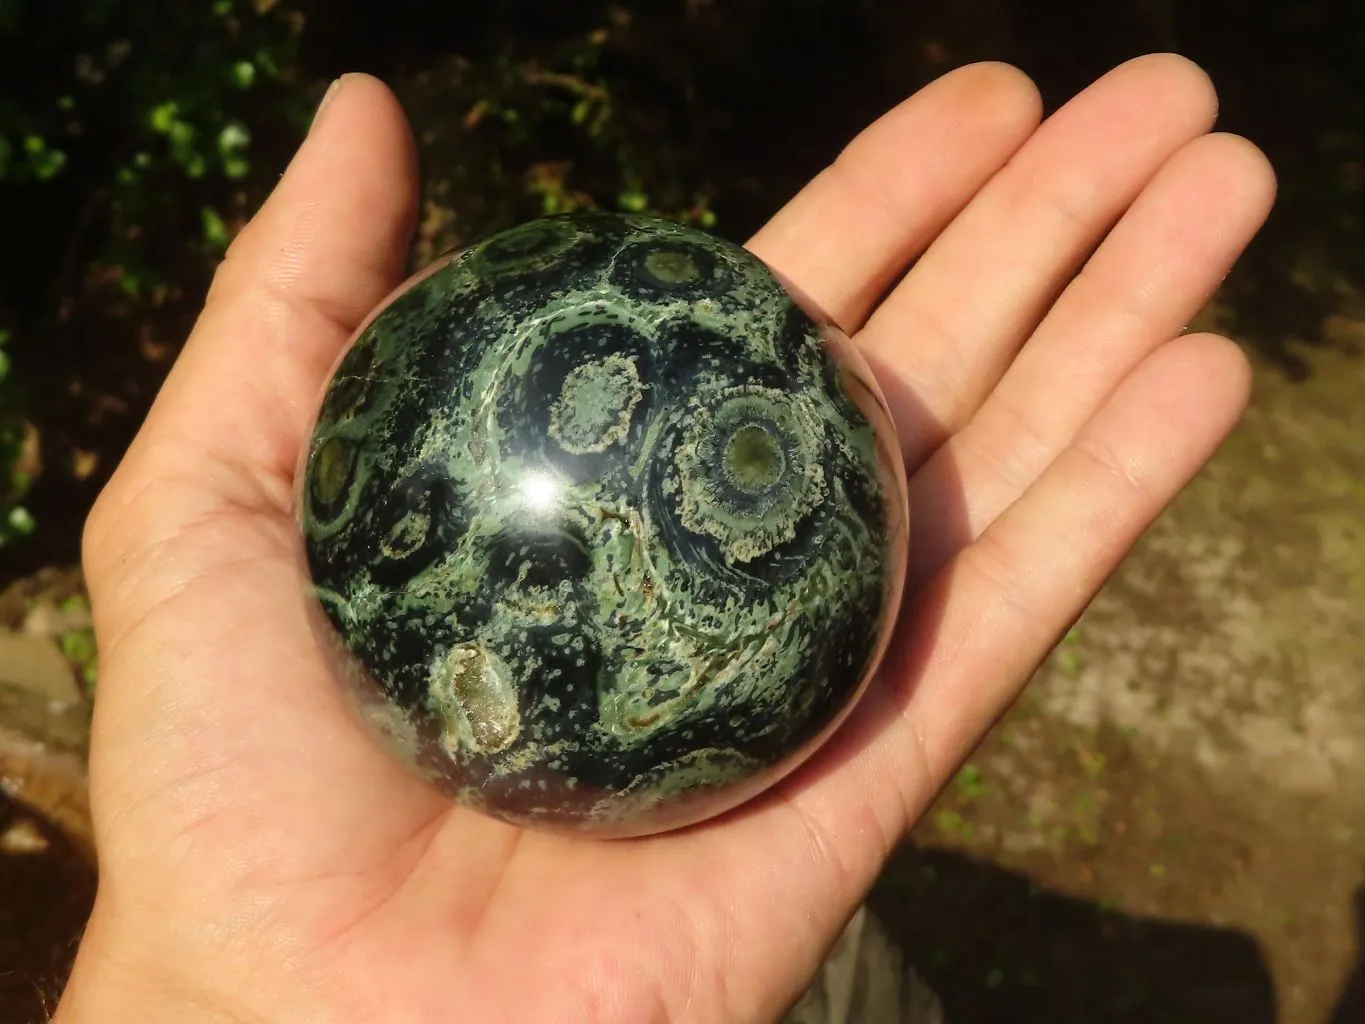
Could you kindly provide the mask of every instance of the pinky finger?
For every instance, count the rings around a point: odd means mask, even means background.
[[[1187,335],[1165,345],[1142,362],[1042,477],[937,576],[921,599],[928,603],[932,636],[907,637],[900,660],[907,672],[888,665],[891,678],[901,677],[912,688],[905,723],[919,736],[931,787],[943,782],[996,718],[1014,701],[1028,677],[1120,563],[1143,532],[1198,472],[1234,426],[1246,404],[1250,377],[1247,361],[1235,344],[1214,335]]]

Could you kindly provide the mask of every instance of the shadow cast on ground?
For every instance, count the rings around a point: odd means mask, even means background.
[[[891,862],[869,903],[942,1003],[950,1024],[1079,1024],[1101,1020],[1109,1024],[1156,1024],[1162,1022],[1273,1024],[1277,1019],[1276,991],[1263,955],[1254,938],[1240,931],[1136,917],[1088,901],[1040,889],[1024,877],[955,852],[907,847]]]
[[[0,787],[0,1024],[27,1024],[46,1019],[68,970],[93,902],[96,878],[91,865],[59,829],[34,809],[11,798]]]

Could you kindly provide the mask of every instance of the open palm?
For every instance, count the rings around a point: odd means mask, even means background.
[[[392,95],[373,78],[343,78],[273,197],[235,243],[214,282],[203,314],[142,431],[90,518],[85,553],[104,665],[92,748],[92,796],[102,872],[97,905],[57,1019],[165,1021],[771,1021],[796,998],[890,852],[1145,528],[1212,452],[1243,408],[1249,375],[1238,349],[1220,337],[1181,334],[1265,217],[1275,185],[1262,156],[1242,139],[1209,134],[1217,106],[1208,80],[1185,60],[1161,55],[1123,65],[1042,124],[1034,87],[1011,68],[982,64],[948,74],[869,128],[749,243],[858,339],[893,408],[911,481],[910,597],[882,673],[850,721],[805,768],[753,804],[701,827],[647,839],[602,843],[525,831],[451,806],[381,751],[333,682],[311,631],[291,506],[294,469],[326,374],[362,317],[400,281],[417,201],[411,134]]]

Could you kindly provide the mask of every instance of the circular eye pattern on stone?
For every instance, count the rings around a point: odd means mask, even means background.
[[[727,562],[749,562],[794,537],[799,524],[823,498],[826,483],[820,457],[823,441],[822,423],[800,396],[755,384],[727,389],[713,409],[698,408],[676,454],[682,523],[688,530],[714,538]]]
[[[377,543],[371,569],[372,579],[386,585],[400,585],[446,556],[458,543],[466,528],[459,514],[459,502],[450,482],[437,467],[426,467],[414,473],[397,485],[389,495],[383,512],[375,521]]]
[[[572,454],[600,453],[627,438],[634,412],[642,397],[643,391],[635,361],[625,356],[613,354],[579,364],[568,373],[550,413],[550,434],[563,449]]]
[[[656,283],[667,285],[685,285],[693,283],[702,277],[703,271],[694,255],[682,250],[665,248],[649,252],[644,258],[643,267],[647,275]]]
[[[462,749],[484,755],[495,753],[507,747],[516,739],[521,726],[515,677],[506,663],[484,644],[463,643],[454,645],[433,667],[428,686],[429,697],[444,726],[443,745],[457,758]]]
[[[782,480],[786,470],[786,458],[783,444],[768,424],[751,423],[742,427],[730,436],[720,463],[728,481],[737,489],[748,494],[760,494]]]
[[[496,273],[514,273],[520,270],[538,269],[560,258],[580,240],[580,233],[569,220],[545,219],[510,229],[494,237],[475,249],[472,254],[486,270]]]
[[[518,448],[558,470],[566,479],[580,482],[593,479],[628,461],[651,414],[657,371],[651,359],[651,340],[627,317],[598,308],[548,324],[520,372],[510,376],[498,403],[499,428],[516,435]]]
[[[313,451],[308,469],[308,493],[313,517],[324,524],[334,520],[341,512],[355,472],[359,451],[358,444],[343,437],[333,436],[322,441]]]
[[[658,298],[673,295],[684,297],[699,297],[725,287],[731,276],[728,268],[711,253],[696,245],[683,242],[650,242],[628,246],[618,257],[613,279],[628,294]]]

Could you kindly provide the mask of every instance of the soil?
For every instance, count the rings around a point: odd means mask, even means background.
[[[1365,965],[1360,940],[1365,910],[1365,432],[1365,362],[1350,352],[1365,322],[1337,316],[1328,327],[1343,344],[1305,356],[1309,374],[1299,381],[1262,365],[1248,417],[1207,470],[1157,523],[1039,673],[1027,694],[979,748],[887,873],[874,902],[944,1002],[949,1021],[1222,1021],[1318,1024],[1365,1020]]]
[[[50,569],[21,580],[0,592],[0,1024],[34,1024],[52,1008],[92,905],[96,881],[94,843],[91,837],[85,758],[89,741],[89,704],[77,660],[94,651],[74,641],[90,639],[88,610],[79,596],[80,573]]]
[[[63,832],[31,805],[15,800],[0,788],[0,1021],[4,1024],[31,1024],[44,1019],[54,1006],[91,906],[95,880],[91,864]]]

